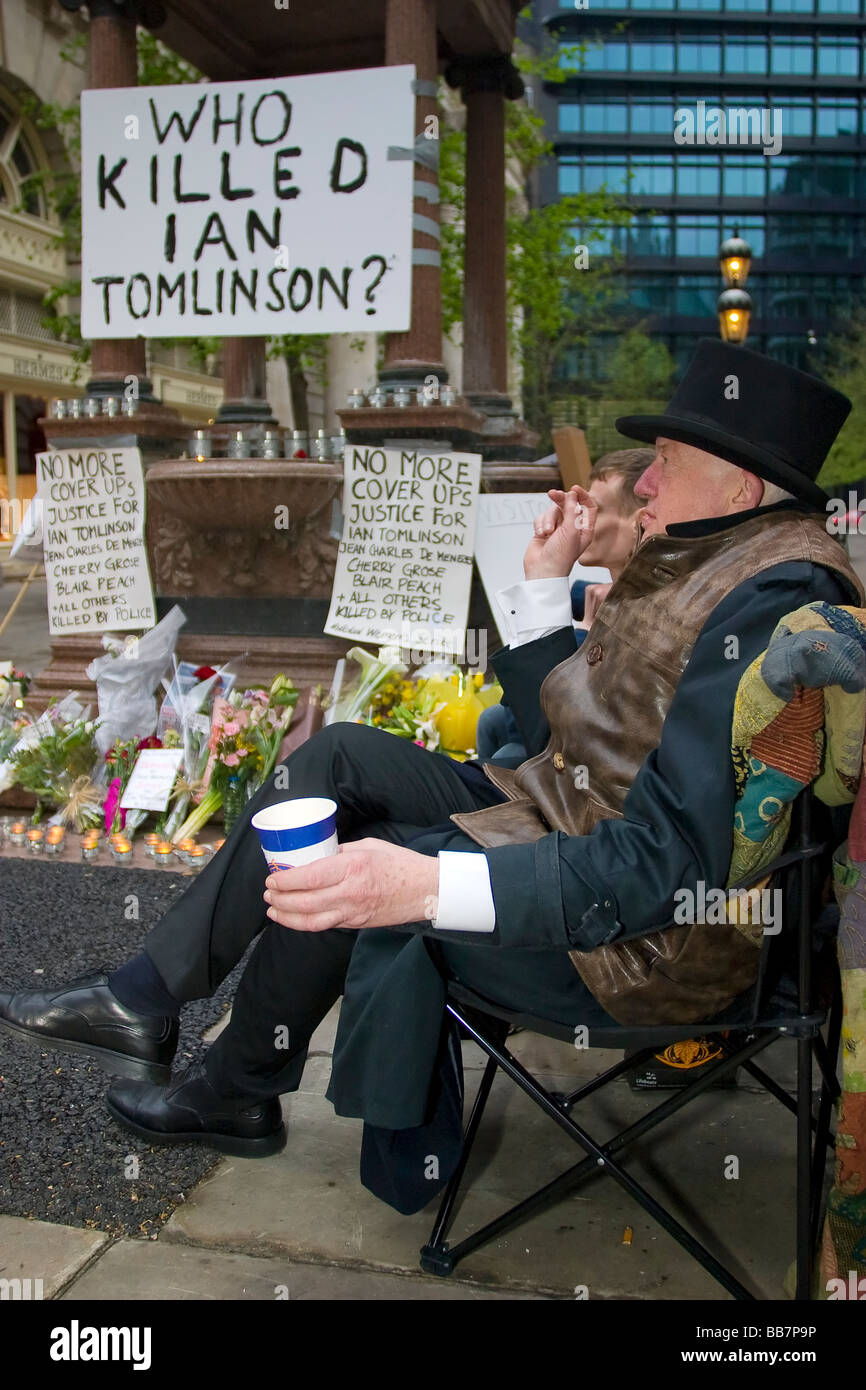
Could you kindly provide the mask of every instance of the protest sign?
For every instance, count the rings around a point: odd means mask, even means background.
[[[524,580],[523,557],[532,535],[533,520],[552,504],[545,492],[506,494],[482,494],[479,499],[479,513],[475,546],[475,559],[489,603],[503,641],[507,640],[501,605],[496,597],[497,591]],[[569,581],[584,580],[591,583],[610,583],[610,573],[606,568],[577,565],[572,570]]]
[[[144,541],[145,493],[140,451],[136,448],[86,447],[37,454],[37,499],[42,527],[51,635],[97,630],[152,629],[157,618]]]
[[[344,453],[343,532],[339,550],[330,610],[324,631],[331,635],[427,651],[459,653],[465,645],[481,463],[480,455],[405,449],[348,446]]]
[[[285,78],[83,91],[82,96],[82,333],[87,338],[226,336],[407,330],[410,322],[413,197],[414,66],[402,65]]]

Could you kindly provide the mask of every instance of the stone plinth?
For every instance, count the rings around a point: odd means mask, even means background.
[[[537,437],[522,420],[509,413],[492,414],[476,409],[465,399],[459,399],[453,406],[444,406],[438,403],[428,406],[350,407],[337,412],[349,443],[379,445],[391,440],[430,440],[434,447],[450,446],[453,450],[480,453],[483,460],[512,460],[530,463],[537,446]]]

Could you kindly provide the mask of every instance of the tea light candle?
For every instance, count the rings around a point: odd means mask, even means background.
[[[225,838],[221,838],[215,842],[214,847],[214,853],[218,852],[221,847],[225,844]]]
[[[119,837],[112,842],[112,854],[116,862],[121,863],[126,863],[132,860],[132,847],[129,840],[123,837]]]
[[[30,848],[33,853],[41,853],[44,848],[44,830],[40,827],[31,827],[26,833]]]
[[[160,837],[156,832],[151,832],[144,835],[145,853],[150,857],[154,857],[157,845],[160,841]]]
[[[206,851],[203,846],[195,845],[189,853],[188,860],[190,867],[198,871],[202,868],[207,861],[208,856]]]
[[[99,841],[94,838],[89,838],[85,836],[81,842],[81,856],[83,860],[92,860],[99,856]]]
[[[12,844],[20,846],[26,844],[26,827],[24,823],[20,821],[15,821],[11,826],[9,832],[9,839]]]
[[[47,853],[57,853],[62,850],[65,840],[65,828],[59,825],[54,825],[48,831],[46,837],[45,845]]]
[[[173,858],[173,848],[170,842],[166,840],[160,840],[157,844],[155,850],[155,858],[158,865],[162,867],[171,866]]]

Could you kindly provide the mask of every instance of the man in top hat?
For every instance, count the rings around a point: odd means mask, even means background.
[[[813,480],[851,405],[818,379],[739,347],[705,339],[663,415],[620,418],[621,433],[655,445],[654,460],[637,484],[644,535],[577,651],[571,627],[568,574],[591,537],[594,511],[588,493],[556,492],[525,553],[526,582],[504,592],[513,631],[494,664],[531,756],[514,772],[451,761],[365,726],[331,725],[287,759],[291,796],[329,796],[338,803],[339,855],[268,876],[250,815],[284,796],[273,784],[259,791],[215,858],[148,936],[145,952],[119,969],[46,991],[0,995],[2,1026],[45,1047],[86,1052],[123,1077],[108,1097],[113,1115],[145,1138],[171,1143],[194,1139],[233,1154],[271,1153],[286,1141],[277,1095],[298,1087],[310,1034],[334,1001],[344,993],[330,1094],[338,1113],[363,1117],[373,1129],[423,1131],[442,1056],[443,986],[424,941],[433,937],[445,969],[493,1001],[572,1025],[638,1020],[697,1022],[712,1019],[749,989],[757,974],[757,949],[732,926],[709,927],[691,947],[665,959],[677,889],[724,886],[730,862],[735,791],[729,751],[736,685],[783,615],[811,601],[862,604],[864,590],[826,524],[826,497]],[[199,1068],[167,1081],[182,1002],[210,995],[260,932],[237,993],[232,1019]],[[638,964],[631,978],[606,983],[602,952],[627,941]],[[274,1042],[288,1028],[288,1049]]]

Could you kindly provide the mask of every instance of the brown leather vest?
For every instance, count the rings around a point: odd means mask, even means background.
[[[541,688],[541,704],[552,733],[546,749],[513,772],[487,764],[484,771],[511,799],[502,805],[450,817],[473,839],[485,848],[533,841],[556,829],[573,836],[587,835],[601,819],[621,816],[624,800],[639,768],[660,740],[664,720],[699,633],[715,607],[744,580],[788,560],[819,563],[848,581],[859,604],[865,594],[840,542],[829,535],[816,514],[789,511],[756,517],[702,538],[648,537],[640,546],[609,593],[580,649],[549,673]],[[631,941],[568,954],[589,988],[610,1014],[625,1024],[690,1022],[712,1018],[755,981],[759,952],[747,936],[732,926],[679,925]]]

